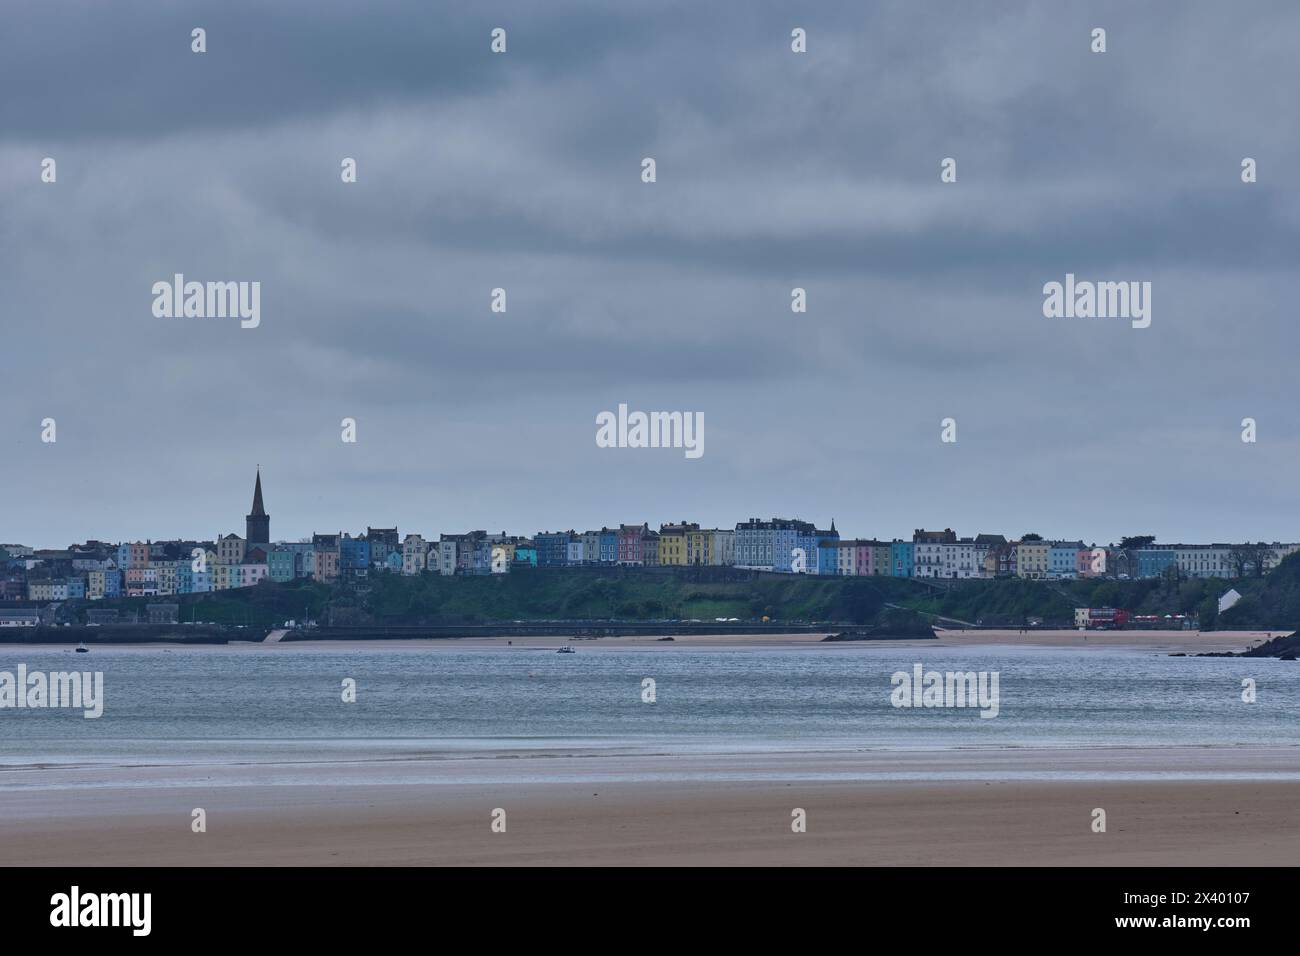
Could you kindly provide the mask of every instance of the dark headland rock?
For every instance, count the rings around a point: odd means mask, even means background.
[[[891,609],[881,614],[876,624],[862,627],[847,627],[842,631],[823,638],[823,642],[848,641],[922,639],[935,639],[936,635],[932,625],[923,617],[915,612],[898,609]]]
[[[1294,632],[1288,635],[1279,636],[1243,652],[1234,653],[1230,652],[1205,653],[1196,655],[1202,657],[1271,657],[1286,661],[1295,661],[1300,650],[1300,632]]]

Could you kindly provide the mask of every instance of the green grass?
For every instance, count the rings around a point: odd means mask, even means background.
[[[890,604],[934,615],[990,625],[1020,625],[1029,617],[1072,627],[1075,606],[1117,606],[1139,613],[1200,613],[1202,628],[1214,627],[1217,597],[1232,586],[1246,598],[1226,615],[1219,626],[1287,628],[1300,623],[1300,553],[1265,578],[1232,582],[1217,580],[1068,581],[984,580],[953,582],[940,588],[916,580],[888,578],[841,578],[768,574],[724,568],[545,568],[474,577],[376,575],[360,581],[329,586],[309,581],[265,582],[254,588],[208,594],[95,602],[97,607],[135,607],[142,613],[146,603],[179,603],[181,619],[266,626],[306,616],[335,624],[461,624],[568,619],[675,620],[731,618],[796,622],[876,623]]]

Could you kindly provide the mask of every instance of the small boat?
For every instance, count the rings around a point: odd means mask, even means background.
[[[83,642],[78,645],[78,647],[74,650],[78,653],[89,653],[89,650]]]
[[[576,653],[575,649],[572,646],[566,645],[557,650],[557,653],[562,654],[571,654]]]

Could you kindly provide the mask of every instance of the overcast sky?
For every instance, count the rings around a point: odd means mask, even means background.
[[[273,538],[396,524],[402,532],[533,531],[684,519],[722,527],[753,516],[803,517],[853,536],[905,537],[919,526],[1105,541],[1144,532],[1165,540],[1299,539],[1300,404],[1295,385],[1298,321],[1300,8],[1293,2],[1014,3],[943,2],[691,3],[166,2],[7,3],[0,53],[0,540],[50,547],[81,540],[240,534],[260,462]],[[180,271],[189,279],[261,281],[261,324],[153,317],[151,285]],[[1152,322],[1044,318],[1042,285],[1065,277],[1152,282]],[[706,453],[596,447],[596,416],[618,407],[703,412]],[[791,287],[807,288],[808,313],[790,312]],[[340,182],[341,158],[356,157],[359,182]],[[1257,159],[1259,183],[1241,183],[1241,158]],[[509,52],[491,54],[489,32],[505,27]],[[958,182],[939,182],[942,158],[957,158]],[[1091,28],[1107,29],[1107,53],[1090,53]],[[957,443],[940,443],[941,418],[957,419]],[[489,311],[491,288],[507,289],[508,312]],[[807,54],[790,52],[792,28],[807,29]],[[1241,419],[1258,420],[1258,443],[1241,442]],[[57,184],[39,181],[43,157],[56,158]],[[208,53],[190,52],[193,27],[206,28]],[[357,443],[340,441],[342,418],[357,420]],[[657,183],[640,182],[645,156],[657,159]],[[57,442],[40,441],[44,418],[57,420]]]

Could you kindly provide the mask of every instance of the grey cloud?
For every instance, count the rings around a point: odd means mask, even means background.
[[[1095,4],[1059,12],[1040,4],[652,6],[520,3],[487,9],[390,2],[360,8],[342,4],[85,5],[73,20],[31,3],[0,40],[0,83],[26,92],[0,101],[0,308],[3,319],[0,495],[25,507],[0,513],[0,539],[52,545],[78,538],[209,534],[239,526],[253,462],[263,464],[275,535],[388,523],[427,533],[691,518],[724,525],[756,514],[799,513],[856,534],[903,535],[919,524],[1103,538],[1144,530],[1174,538],[1297,537],[1283,489],[1298,448],[1284,359],[1293,352],[1298,207],[1284,169],[1299,144],[1284,93],[1295,87],[1300,16],[1290,4]],[[593,446],[594,414],[618,404],[705,411],[706,458],[609,453]],[[261,329],[151,317],[149,285],[178,271],[197,279],[260,279],[264,292]],[[1041,285],[1065,274],[1155,282],[1153,327],[1043,319]],[[355,449],[337,441],[340,417],[356,416],[363,436]],[[1261,444],[1242,447],[1237,424],[1247,414],[1261,420]],[[1243,187],[1236,175],[1242,155],[1259,158],[1262,182]],[[48,413],[60,421],[58,446],[40,445],[37,424]],[[642,155],[659,159],[660,182],[646,187],[636,178]],[[790,26],[810,29],[810,55],[788,54]],[[487,30],[510,28],[510,54],[487,53]],[[1110,53],[1086,53],[1090,26],[1109,28]],[[212,53],[189,54],[188,29],[206,25]],[[58,186],[36,182],[43,155],[59,158]],[[939,446],[938,421],[958,417],[959,445]],[[959,184],[938,184],[938,161],[959,157]],[[362,180],[341,186],[338,161],[357,156]],[[508,288],[509,313],[488,313],[488,289]],[[789,288],[808,288],[810,313],[790,313]]]

